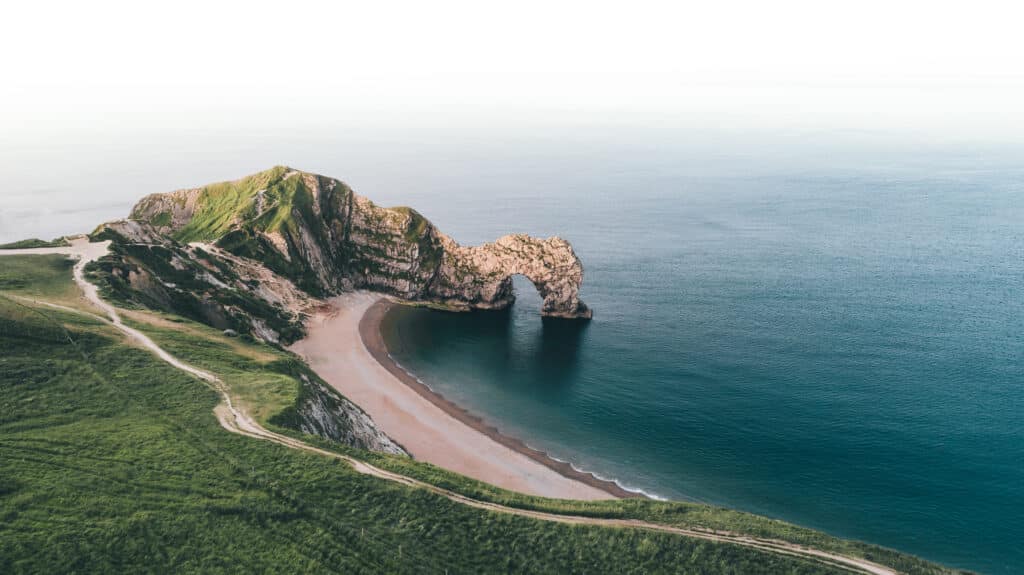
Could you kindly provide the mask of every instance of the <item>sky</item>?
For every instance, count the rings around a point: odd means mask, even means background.
[[[676,121],[741,128],[798,126],[938,131],[966,135],[1012,137],[1023,129],[1024,35],[1018,33],[1024,10],[1015,2],[872,1],[670,2],[448,2],[179,1],[159,4],[127,1],[62,2],[38,1],[6,4],[0,26],[1,116],[7,141],[66,133],[247,125],[256,120],[273,125],[333,122],[458,123],[494,117],[580,120],[609,117],[625,123]]]
[[[954,154],[980,158],[995,149],[1015,162],[1024,156],[1024,34],[1018,33],[1024,10],[1013,2],[876,1],[841,2],[800,0],[685,2],[520,1],[509,3],[434,0],[430,2],[195,1],[156,3],[103,0],[87,2],[37,0],[5,3],[0,10],[0,241],[84,231],[99,221],[122,216],[140,195],[239,177],[279,163],[341,177],[369,196],[405,204],[405,191],[432,174],[439,189],[458,171],[531,168],[538,154],[585,171],[588,162],[609,162],[626,153],[642,159],[646,151],[705,170],[708,161],[735,171],[736,161],[781,167],[814,158],[827,162],[857,162],[855,154],[831,152],[837,142],[850,142],[884,160],[897,141],[906,149],[952,148]]]

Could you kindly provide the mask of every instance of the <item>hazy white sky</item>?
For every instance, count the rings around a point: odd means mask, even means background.
[[[0,6],[0,241],[85,231],[104,220],[123,216],[141,195],[237,177],[280,163],[341,177],[376,200],[421,205],[460,186],[494,194],[495,176],[555,170],[543,193],[556,193],[572,180],[614,173],[738,173],[847,166],[900,168],[926,156],[928,166],[946,166],[954,158],[963,166],[1017,166],[1024,155],[1024,11],[1013,2],[912,0],[800,1],[602,2],[359,1],[355,2],[177,0],[173,1],[9,1]]]
[[[327,122],[445,122],[485,117],[617,118],[624,122],[666,119],[742,128],[748,126],[858,127],[1012,137],[1024,133],[1024,39],[1021,3],[984,1],[857,1],[571,2],[368,2],[224,2],[181,0],[159,4],[130,1],[57,2],[7,2],[0,15],[0,123],[7,146],[54,134],[243,126],[255,121],[285,124]]]

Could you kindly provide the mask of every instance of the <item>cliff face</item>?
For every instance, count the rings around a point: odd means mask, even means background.
[[[357,448],[384,453],[408,455],[406,451],[378,428],[371,418],[357,406],[341,396],[322,381],[300,373],[301,388],[299,396],[294,407],[274,416],[271,420],[272,423],[349,445]]]
[[[111,239],[111,253],[86,268],[93,281],[104,288],[104,296],[129,306],[137,305],[178,314],[221,329],[229,329],[273,343],[290,343],[304,335],[303,324],[307,311],[321,302],[296,287],[293,282],[272,272],[259,262],[233,255],[210,245],[200,244],[185,245],[159,233],[149,224],[134,220],[121,220],[101,225],[93,234],[94,239]]]
[[[235,256],[259,262],[314,296],[330,295],[349,288],[366,288],[385,292],[410,300],[436,303],[457,309],[494,309],[506,307],[514,301],[510,276],[520,273],[532,281],[544,299],[542,315],[570,318],[590,318],[591,312],[578,298],[584,269],[569,243],[559,238],[539,239],[523,235],[504,236],[495,242],[475,247],[461,247],[411,208],[380,208],[336,179],[279,167],[240,180],[194,189],[147,196],[133,208],[131,218],[150,224],[159,235],[167,235],[182,243],[207,242]]]

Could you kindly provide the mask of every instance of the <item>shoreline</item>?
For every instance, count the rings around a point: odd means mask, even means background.
[[[569,479],[576,481],[605,492],[619,499],[648,497],[642,493],[627,490],[616,482],[599,478],[593,474],[576,469],[569,463],[555,459],[546,453],[529,446],[521,440],[504,434],[481,418],[449,400],[423,383],[400,366],[391,356],[384,341],[381,331],[382,320],[390,309],[397,304],[386,297],[382,296],[370,306],[359,320],[359,334],[363,344],[373,358],[399,381],[450,416],[473,430]]]
[[[374,425],[406,450],[413,458],[498,487],[525,494],[557,499],[582,500],[615,499],[615,495],[586,481],[578,480],[558,472],[527,455],[509,447],[453,416],[408,385],[402,373],[395,373],[370,352],[360,333],[360,325],[369,309],[382,298],[382,294],[359,290],[345,293],[326,301],[307,319],[307,336],[289,346],[289,350],[297,354],[330,386],[356,405],[373,420]],[[383,308],[378,308],[364,325],[380,338],[379,329],[374,317],[381,318]],[[379,345],[378,352],[386,353],[386,349]]]

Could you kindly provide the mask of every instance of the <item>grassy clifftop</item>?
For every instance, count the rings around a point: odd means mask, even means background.
[[[0,244],[0,249],[13,249],[36,248],[59,247],[70,245],[66,238],[61,237],[53,240],[47,241],[36,238],[32,238],[4,244]]]
[[[286,177],[292,170],[283,166],[276,167],[238,180],[211,184],[201,188],[147,196],[134,207],[131,217],[151,224],[158,229],[168,230],[173,238],[182,242],[214,242],[242,223],[261,231],[274,232],[289,223],[292,208],[296,203],[296,196],[309,194],[299,179]]]

